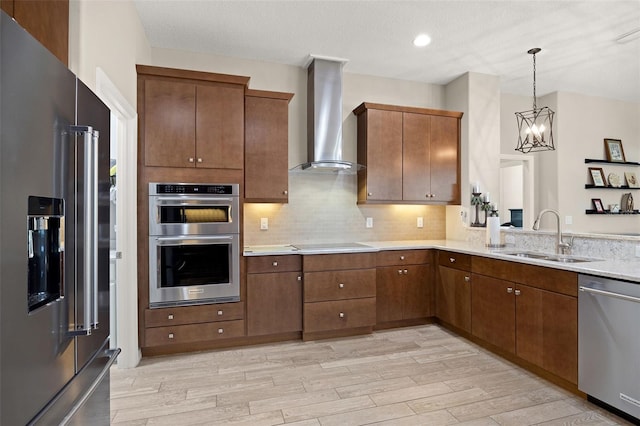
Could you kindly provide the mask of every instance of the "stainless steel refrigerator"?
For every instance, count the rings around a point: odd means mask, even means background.
[[[44,425],[67,424],[98,425],[109,424],[109,368],[120,350],[109,350],[109,145],[110,111],[78,78],[6,14],[2,13],[0,24],[0,312],[0,425],[40,424]]]

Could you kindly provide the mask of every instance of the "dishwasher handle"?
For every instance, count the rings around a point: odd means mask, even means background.
[[[623,294],[602,290],[592,288],[583,286],[580,286],[579,289],[580,291],[598,295],[610,297],[633,302],[640,303],[640,298]]]

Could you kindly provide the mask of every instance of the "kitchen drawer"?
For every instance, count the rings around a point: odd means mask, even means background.
[[[217,340],[244,336],[244,320],[236,320],[234,321],[227,321],[171,326],[150,328],[145,330],[145,342],[147,347],[175,344]]]
[[[369,269],[317,272],[309,272],[304,274],[304,302],[312,302],[358,298],[374,297],[376,294],[376,269]]]
[[[376,322],[376,298],[365,298],[363,299],[355,299],[335,301],[308,303],[304,303],[304,333],[323,331],[337,330],[373,326]]]
[[[376,252],[370,253],[351,253],[335,254],[313,255],[303,255],[303,268],[304,272],[338,270],[376,268]]]
[[[202,323],[216,321],[224,321],[242,319],[244,318],[244,303],[240,302],[236,303],[212,304],[203,305],[152,309],[145,309],[145,328],[149,328],[176,325]]]
[[[377,253],[377,266],[393,266],[398,265],[421,264],[426,264],[430,263],[431,253],[429,250],[391,250],[389,251],[382,251]]]
[[[247,273],[258,273],[281,272],[285,272],[300,271],[302,263],[300,255],[281,255],[277,256],[255,256],[247,257]]]
[[[472,256],[467,254],[463,254],[454,252],[444,251],[439,251],[438,256],[438,261],[440,265],[445,266],[452,268],[461,270],[470,271],[471,269],[471,260]]]
[[[577,273],[568,271],[551,268],[508,261],[492,259],[479,256],[474,256],[472,262],[472,269],[474,273],[488,276],[517,283],[525,284],[537,288],[567,295],[577,297],[578,281]]]

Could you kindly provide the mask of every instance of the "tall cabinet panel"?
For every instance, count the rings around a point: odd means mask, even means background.
[[[430,130],[432,117],[427,115],[410,113],[403,113],[403,136],[402,145],[403,155],[402,182],[403,186],[402,193],[402,197],[404,201],[413,200],[423,202],[428,199],[431,192],[431,173],[429,165],[431,161],[431,135]]]
[[[431,116],[430,161],[430,177],[432,201],[445,202],[451,204],[460,204],[460,187],[459,130],[460,122],[459,118],[444,116]]]

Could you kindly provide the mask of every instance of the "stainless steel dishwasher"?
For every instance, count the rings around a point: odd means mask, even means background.
[[[640,284],[580,274],[578,299],[579,333],[579,369],[578,388],[597,402],[602,402],[634,418],[636,425],[640,422]]]

